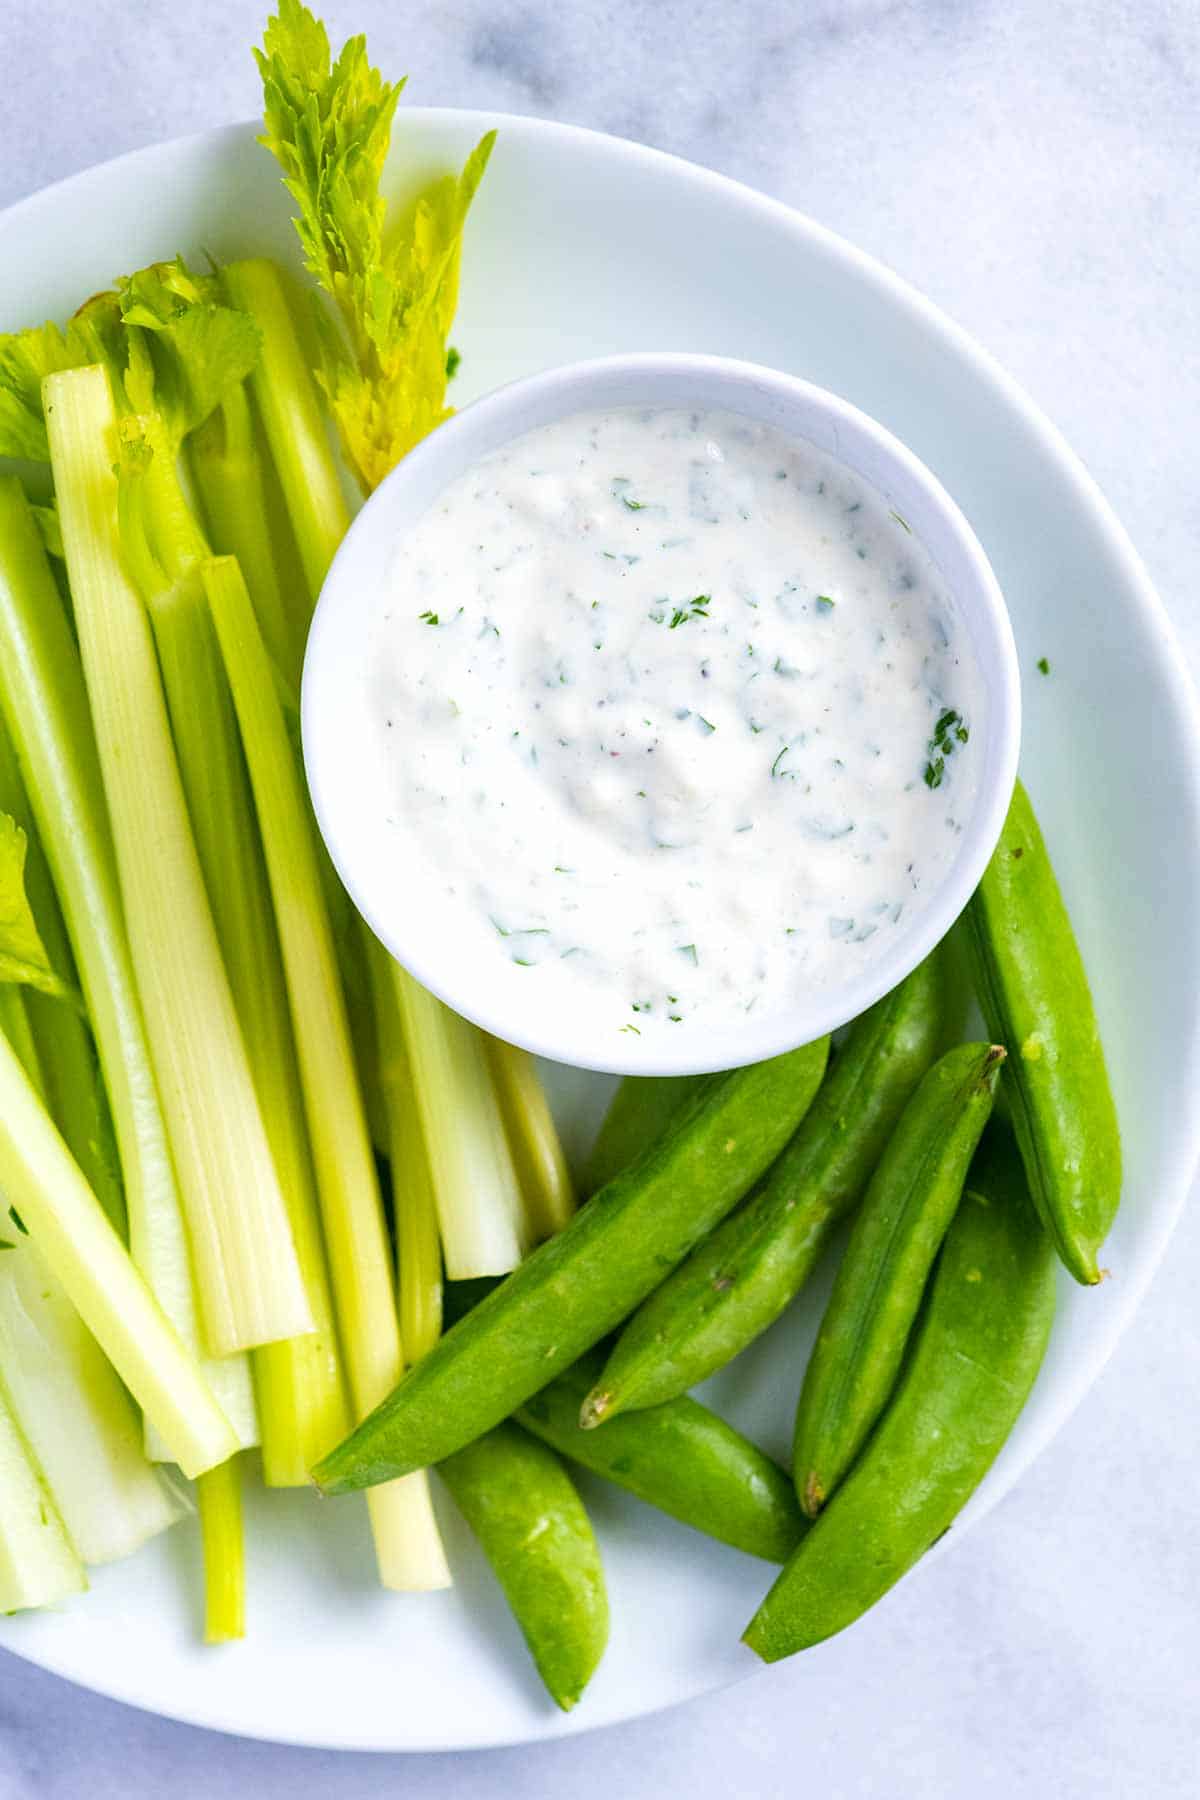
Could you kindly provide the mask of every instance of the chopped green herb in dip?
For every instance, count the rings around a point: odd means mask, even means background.
[[[449,487],[401,543],[371,653],[388,828],[397,834],[397,868],[418,857],[445,892],[445,930],[487,936],[492,952],[568,1008],[586,988],[617,1030],[645,1035],[718,1028],[746,1011],[785,1011],[802,994],[865,969],[941,884],[973,807],[987,702],[952,600],[910,526],[849,470],[812,448],[729,414],[627,410],[578,415],[539,429],[499,451]]]

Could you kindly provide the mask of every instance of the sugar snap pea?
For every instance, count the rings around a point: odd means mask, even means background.
[[[711,1410],[686,1396],[614,1421],[601,1431],[583,1431],[578,1424],[580,1404],[602,1368],[603,1355],[589,1354],[528,1401],[515,1416],[524,1427],[565,1456],[622,1487],[658,1509],[724,1543],[770,1561],[784,1562],[805,1528],[790,1477],[772,1459]]]
[[[814,1517],[853,1463],[892,1391],[931,1268],[961,1197],[970,1163],[988,1118],[1005,1053],[1001,1047],[970,1043],[948,1052],[926,1074],[908,1104],[870,1182],[854,1224],[806,1373],[797,1412],[793,1470],[802,1507]]]
[[[956,1008],[941,950],[853,1024],[797,1132],[755,1193],[704,1240],[643,1304],[625,1326],[587,1405],[589,1425],[633,1408],[653,1406],[683,1393],[730,1361],[777,1318],[805,1282],[842,1217],[856,1204],[908,1098],[950,1035],[949,1021]]]
[[[494,1571],[550,1695],[564,1712],[574,1707],[603,1655],[609,1631],[609,1607],[598,1545],[584,1506],[558,1455],[514,1424],[504,1423],[444,1461],[439,1471]]]
[[[1092,1285],[1102,1277],[1096,1256],[1113,1222],[1120,1199],[1122,1157],[1117,1117],[1086,971],[1029,796],[1018,782],[999,843],[965,917],[978,995],[989,1032],[1012,1051],[1006,1093],[1034,1202],[1065,1266],[1078,1282]]]
[[[899,1386],[859,1461],[793,1554],[745,1632],[744,1641],[765,1661],[775,1661],[834,1635],[861,1616],[899,1580],[949,1527],[993,1463],[1025,1403],[1041,1364],[1052,1324],[1055,1294],[1055,1254],[1034,1213],[1012,1138],[993,1121],[972,1169],[961,1206],[951,1226]]]
[[[585,1196],[595,1193],[632,1162],[663,1131],[687,1098],[709,1078],[702,1076],[657,1077],[627,1076],[620,1082],[600,1127],[599,1132],[580,1174],[580,1191]]]
[[[406,1374],[391,1395],[313,1471],[316,1481],[329,1493],[361,1488],[440,1461],[502,1420],[615,1327],[743,1195],[784,1146],[809,1106],[825,1069],[827,1039],[769,1061],[712,1077],[689,1098],[663,1135],[583,1207],[561,1231],[531,1255]]]

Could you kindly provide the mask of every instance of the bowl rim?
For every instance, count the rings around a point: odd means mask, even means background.
[[[1020,744],[1020,679],[1013,631],[998,580],[971,525],[942,483],[903,441],[860,408],[815,383],[751,361],[691,352],[644,351],[563,363],[505,384],[470,403],[409,452],[367,499],[334,557],[317,602],[305,655],[301,693],[301,726],[305,770],[318,827],[344,886],[377,937],[412,975],[453,1010],[491,1034],[553,1061],[606,1073],[677,1077],[745,1066],[788,1051],[849,1023],[898,985],[941,941],[965,908],[998,841],[1015,782]],[[988,697],[987,736],[975,799],[952,864],[895,940],[851,979],[819,988],[807,1003],[769,1011],[740,1025],[702,1028],[658,1040],[611,1032],[612,1043],[599,1044],[591,1008],[554,1006],[537,994],[517,995],[499,958],[493,984],[485,959],[463,955],[448,934],[416,930],[404,904],[387,904],[396,891],[359,809],[344,804],[352,787],[362,794],[361,761],[345,723],[362,711],[354,693],[367,667],[369,631],[398,541],[445,487],[497,449],[532,430],[585,411],[638,404],[715,408],[765,421],[774,407],[792,416],[775,422],[781,433],[841,462],[888,501],[892,482],[904,490],[904,512],[925,508],[924,524],[911,527],[928,552],[931,527],[958,564],[951,592]]]

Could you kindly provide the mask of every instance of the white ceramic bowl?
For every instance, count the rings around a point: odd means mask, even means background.
[[[1012,631],[997,580],[971,528],[944,488],[901,442],[862,412],[820,387],[754,364],[697,355],[643,354],[574,364],[510,384],[456,415],[398,465],[365,505],[332,565],[317,610],[305,663],[302,706],[305,759],[317,819],[340,876],[379,938],[427,988],[490,1032],[560,1062],[619,1073],[682,1074],[746,1065],[809,1041],[857,1016],[907,975],[948,931],[979,880],[999,834],[1015,778],[1020,734],[1020,690]],[[644,406],[722,410],[763,422],[840,460],[871,486],[909,524],[938,567],[982,675],[986,713],[971,724],[982,758],[976,801],[954,860],[942,882],[883,952],[854,977],[782,1010],[758,1012],[723,1030],[680,1031],[667,1041],[612,1032],[603,995],[581,990],[569,1010],[488,945],[446,929],[443,887],[424,877],[424,858],[406,858],[404,834],[382,828],[390,810],[371,697],[371,633],[406,533],[449,483],[491,453],[526,432],[583,410]]]

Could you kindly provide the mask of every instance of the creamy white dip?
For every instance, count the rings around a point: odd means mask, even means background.
[[[613,1030],[657,1035],[733,1021],[752,1008],[784,1013],[801,995],[860,973],[943,881],[974,803],[985,721],[982,684],[951,597],[908,525],[847,467],[768,428],[727,413],[628,409],[575,415],[520,437],[449,486],[400,544],[380,608],[372,651],[372,700],[390,807],[386,825],[444,888],[446,932],[487,933],[495,950],[569,1007],[585,987],[603,1002]]]

